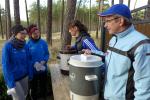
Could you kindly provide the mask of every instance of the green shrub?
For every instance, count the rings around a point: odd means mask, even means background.
[[[7,95],[7,91],[6,93],[7,89],[7,88],[5,84],[3,76],[0,74],[0,100],[11,100],[11,97]]]

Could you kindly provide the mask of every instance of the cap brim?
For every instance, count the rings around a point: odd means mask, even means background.
[[[99,13],[97,14],[101,17],[104,17],[114,15],[114,13],[110,10],[109,9],[101,13]]]
[[[101,13],[96,14],[101,17],[111,16],[115,14],[109,14]]]

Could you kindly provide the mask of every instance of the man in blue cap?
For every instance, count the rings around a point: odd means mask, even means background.
[[[100,17],[104,18],[104,23],[105,21],[104,27],[108,30],[109,34],[113,35],[113,36],[110,41],[109,44],[105,61],[106,61],[105,73],[104,94],[104,98],[107,100],[150,100],[150,41],[148,37],[147,37],[143,34],[135,30],[134,26],[133,26],[131,21],[132,19],[131,13],[129,9],[126,5],[122,4],[117,4],[115,5],[114,5],[104,12],[99,14]],[[91,52],[87,50],[85,53],[89,54]]]

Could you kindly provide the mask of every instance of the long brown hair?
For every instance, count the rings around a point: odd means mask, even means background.
[[[81,32],[83,32],[87,33],[88,31],[87,27],[78,20],[74,20],[70,22],[69,25],[69,29],[75,27],[76,26],[78,28],[79,32],[83,33]]]

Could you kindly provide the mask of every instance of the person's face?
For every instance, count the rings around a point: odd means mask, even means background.
[[[31,35],[33,39],[39,39],[40,38],[40,34],[39,30],[35,30],[32,34],[33,35]]]
[[[25,40],[27,33],[27,31],[25,30],[23,31],[21,31],[18,33],[17,34],[15,37],[20,40],[22,41],[26,41]]]
[[[108,30],[109,34],[115,34],[119,32],[120,32],[121,28],[122,23],[121,25],[120,21],[121,23],[120,18],[121,17],[110,16],[107,16],[105,17],[104,18],[105,25],[103,26]]]
[[[75,25],[74,27],[69,28],[69,32],[71,33],[71,36],[75,36],[76,37],[78,33],[78,29]]]

